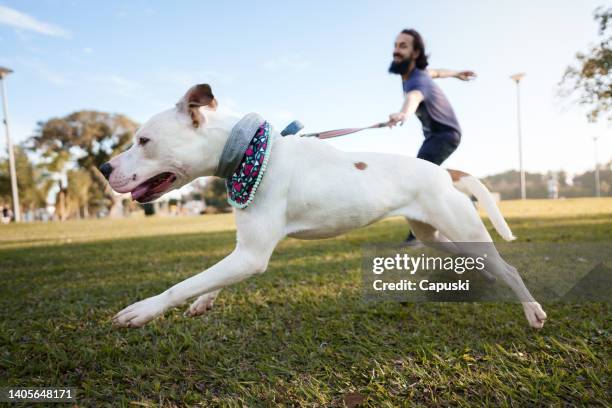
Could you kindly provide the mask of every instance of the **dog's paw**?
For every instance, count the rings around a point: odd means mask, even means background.
[[[159,295],[157,296],[151,297],[135,303],[122,310],[113,317],[113,323],[119,326],[124,327],[138,328],[143,326],[163,313],[168,308],[166,303]]]
[[[189,307],[185,312],[183,316],[190,317],[195,317],[203,314],[212,309],[215,300],[219,291],[215,291],[201,296],[196,299]]]
[[[542,328],[547,317],[546,313],[544,311],[539,303],[535,302],[523,302],[524,312],[526,317],[531,327],[538,329]]]

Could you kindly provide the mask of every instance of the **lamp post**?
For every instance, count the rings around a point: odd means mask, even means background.
[[[594,135],[593,139],[594,143],[594,148],[595,170],[595,195],[596,197],[600,197],[600,179],[599,168],[597,150],[597,141],[598,137]]]
[[[509,77],[516,82],[517,86],[517,125],[518,131],[519,153],[520,182],[521,199],[526,199],[526,195],[525,174],[523,164],[522,140],[521,127],[521,120],[520,97],[520,81],[525,75],[525,73],[518,73]]]
[[[14,152],[9,130],[8,113],[8,108],[6,94],[4,86],[4,78],[14,71],[4,67],[0,67],[0,89],[2,94],[5,130],[6,131],[7,147],[9,158],[10,177],[13,202],[13,210],[15,222],[19,222],[21,217],[20,211],[17,182],[15,164]]]

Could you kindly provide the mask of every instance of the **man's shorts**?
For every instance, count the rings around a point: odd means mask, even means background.
[[[433,133],[426,137],[417,155],[418,158],[440,165],[456,150],[460,142],[461,136],[457,131],[449,130],[449,131],[438,133]]]

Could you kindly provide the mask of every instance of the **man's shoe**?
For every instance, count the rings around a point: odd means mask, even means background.
[[[412,248],[421,248],[425,247],[425,245],[413,235],[411,233],[408,238],[404,241],[404,245],[408,246]]]

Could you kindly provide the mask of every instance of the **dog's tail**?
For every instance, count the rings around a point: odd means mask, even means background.
[[[473,195],[477,200],[479,204],[483,206],[495,229],[505,240],[510,241],[516,239],[504,218],[491,194],[484,184],[475,177],[462,171],[447,169],[453,181],[455,187],[462,192],[469,195]]]

